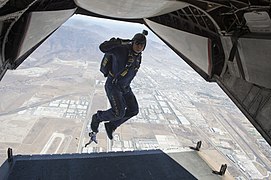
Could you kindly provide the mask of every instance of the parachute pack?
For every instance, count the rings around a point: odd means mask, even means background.
[[[111,71],[112,65],[112,55],[108,54],[105,53],[103,58],[101,62],[100,69],[100,70],[103,74],[105,78],[106,77],[108,76],[110,69]]]
[[[137,71],[141,63],[141,58],[136,59],[136,63],[134,63],[135,59],[134,59],[131,51],[130,51],[128,56],[128,60],[126,65],[123,69],[122,71],[121,71],[117,74],[116,75],[112,74],[111,69],[112,71],[112,55],[105,53],[103,58],[101,62],[100,69],[101,72],[103,73],[104,77],[108,77],[109,74],[116,79],[120,77],[122,77],[126,76],[126,75],[131,68],[133,68]]]

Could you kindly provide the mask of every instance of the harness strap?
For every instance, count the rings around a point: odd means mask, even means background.
[[[112,77],[114,77],[114,74],[110,71],[109,70],[109,75]]]
[[[119,76],[123,77],[127,75],[128,71],[133,67],[134,67],[135,70],[138,70],[139,68],[139,66],[133,66],[132,66],[135,60],[134,59],[132,52],[129,52],[127,64],[126,64],[125,68],[116,75],[113,74],[112,71],[109,71],[109,75],[114,78],[118,78]],[[138,58],[137,60],[138,64],[140,64],[140,60]]]

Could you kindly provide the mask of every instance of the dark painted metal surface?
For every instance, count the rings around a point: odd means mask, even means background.
[[[152,150],[150,151],[115,152],[105,153],[81,154],[47,155],[36,155],[30,156],[26,155],[22,156],[18,155],[13,157],[13,161],[11,162],[7,161],[1,166],[0,171],[1,174],[0,179],[16,180],[33,179],[45,180],[74,179],[78,180],[95,179],[133,179],[140,180],[144,179],[148,180],[153,179],[157,180],[174,179],[198,179],[200,176],[203,179],[216,179],[219,177],[212,174],[208,165],[198,156],[197,152],[192,151],[167,154],[160,150]]]

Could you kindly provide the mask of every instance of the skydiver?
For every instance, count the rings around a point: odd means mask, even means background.
[[[109,139],[112,140],[113,138],[113,132],[122,124],[132,117],[137,115],[139,111],[138,103],[134,94],[131,89],[130,85],[140,67],[141,61],[142,56],[141,55],[146,46],[146,35],[149,33],[145,30],[142,31],[144,32],[135,34],[131,40],[126,40],[118,38],[112,38],[108,41],[103,42],[99,47],[101,51],[105,54],[104,58],[101,64],[101,70],[107,78],[105,85],[105,91],[111,106],[111,108],[105,111],[99,110],[92,117],[91,128],[95,136],[96,141],[96,136],[100,122],[105,121],[109,122],[104,123],[106,132]]]

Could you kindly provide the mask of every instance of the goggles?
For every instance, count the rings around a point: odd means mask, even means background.
[[[134,41],[135,45],[145,45],[145,42],[135,41],[135,43]]]

